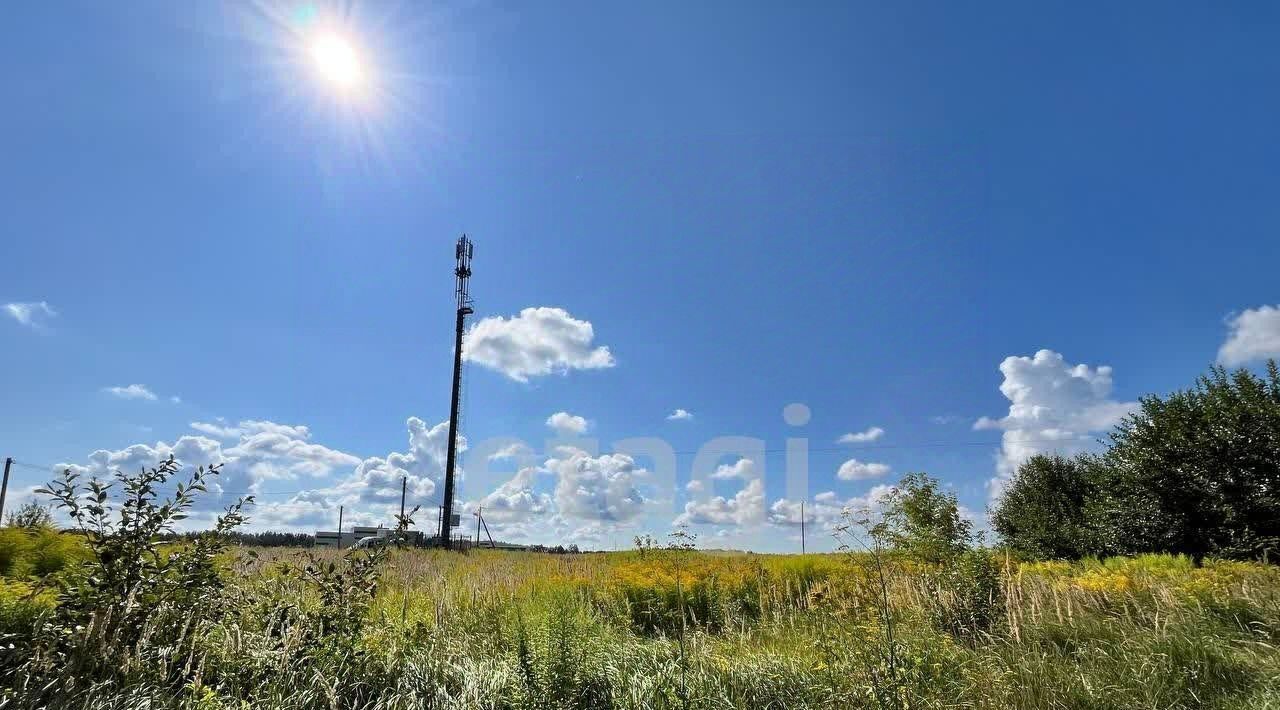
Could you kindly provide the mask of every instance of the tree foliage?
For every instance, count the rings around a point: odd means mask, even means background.
[[[1035,455],[1021,465],[997,502],[991,513],[993,528],[1006,544],[1023,555],[1034,559],[1076,559],[1090,553],[1092,545],[1091,534],[1085,517],[1085,505],[1095,494],[1095,481],[1099,464],[1095,457],[1085,455],[1069,458],[1058,455]]]
[[[21,528],[32,530],[54,527],[54,518],[49,507],[41,505],[35,501],[27,501],[16,510],[10,513],[7,518],[6,523],[9,527]]]
[[[1274,360],[1267,363],[1265,377],[1241,368],[1231,373],[1217,366],[1186,390],[1140,398],[1139,408],[1113,430],[1107,451],[1099,457],[1034,457],[1020,467],[992,514],[996,529],[1009,545],[1033,557],[1069,557],[1166,552],[1185,554],[1199,561],[1208,556],[1254,559],[1280,546],[1280,369]]]
[[[50,496],[67,515],[90,551],[81,573],[63,579],[47,645],[40,649],[35,661],[75,672],[75,677],[90,679],[127,669],[133,663],[128,650],[137,648],[144,635],[158,640],[172,653],[188,652],[203,625],[226,609],[216,559],[225,549],[225,535],[245,521],[241,509],[252,498],[241,498],[217,518],[214,529],[181,547],[161,549],[161,537],[189,514],[198,493],[205,492],[208,479],[217,475],[217,467],[198,468],[186,481],[177,482],[170,497],[162,498],[159,492],[180,469],[173,457],[135,475],[119,472],[111,484],[95,478],[82,484],[79,474],[69,469],[39,492]],[[120,502],[112,503],[112,488],[119,486]]]
[[[1117,522],[1100,551],[1123,553],[1167,550],[1194,556],[1253,557],[1280,543],[1280,370],[1274,360],[1269,362],[1265,378],[1242,368],[1231,373],[1217,366],[1191,388],[1165,397],[1151,396],[1140,399],[1140,410],[1121,423],[1114,432],[1102,483],[1109,499],[1096,507],[1100,523]]]
[[[954,493],[940,490],[938,481],[923,473],[912,473],[905,477],[881,499],[882,519],[876,531],[893,548],[925,562],[937,564],[952,560],[968,547],[971,541],[971,524],[960,515],[957,499]]]
[[[973,643],[989,632],[997,620],[1004,603],[1000,574],[988,551],[981,547],[981,536],[973,533],[970,522],[961,515],[956,494],[941,489],[937,480],[923,473],[911,473],[877,501],[880,508],[878,516],[869,511],[857,518],[846,517],[846,522],[836,528],[837,539],[847,540],[855,527],[865,532],[862,548],[868,553],[866,579],[878,581],[882,591],[876,604],[887,605],[885,551],[891,550],[895,557],[910,559],[919,565],[914,576],[920,589],[926,612],[935,628],[967,643]],[[882,622],[893,614],[886,608],[881,611]],[[847,551],[852,549],[846,542],[840,548]],[[885,641],[892,647],[890,638]]]

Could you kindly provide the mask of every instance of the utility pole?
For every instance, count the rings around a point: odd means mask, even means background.
[[[397,520],[396,531],[396,544],[398,548],[403,546],[407,537],[408,529],[405,517],[405,507],[407,488],[407,476],[402,476],[402,492],[400,506],[400,513]]]
[[[342,532],[343,520],[344,506],[340,506],[338,522],[338,546],[340,550],[342,547]]]
[[[485,533],[489,540],[490,541],[491,549],[496,549],[496,544],[495,544],[486,522],[483,521],[482,514],[479,518],[484,527]]]
[[[476,540],[476,546],[478,549],[480,543],[481,519],[482,506],[477,506],[477,510],[476,514],[477,520],[475,540]]]
[[[801,522],[802,554],[806,554],[805,539],[805,521],[804,502],[802,499],[801,504],[801,517],[800,524]]]
[[[5,459],[3,475],[3,480],[0,484],[0,524],[3,524],[3,512],[11,468],[13,460],[10,456]]]
[[[473,245],[465,233],[456,243],[455,291],[456,309],[455,349],[448,437],[443,505],[439,536],[441,544],[447,549],[451,548],[451,532],[455,489],[456,451],[460,402],[462,355],[465,317],[473,312],[473,303],[469,295],[469,282]]]

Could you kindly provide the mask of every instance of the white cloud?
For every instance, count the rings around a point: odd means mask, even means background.
[[[930,421],[935,424],[942,425],[954,424],[963,420],[963,418],[955,415],[939,415],[930,417]]]
[[[594,346],[594,331],[591,322],[575,319],[562,308],[539,307],[523,309],[519,315],[510,318],[492,317],[483,319],[471,327],[464,341],[464,358],[498,371],[519,382],[527,382],[528,378],[579,369],[613,368],[615,360],[606,346]]]
[[[1280,305],[1274,306],[1264,305],[1255,309],[1248,309],[1227,319],[1229,332],[1226,340],[1219,349],[1217,359],[1220,364],[1232,367],[1263,359],[1280,357]]]
[[[705,501],[690,501],[686,503],[684,511],[672,523],[677,526],[693,524],[746,525],[760,523],[765,519],[765,501],[763,481],[759,478],[752,478],[731,498],[715,496]]]
[[[190,467],[218,465],[223,467],[223,473],[209,485],[209,495],[197,500],[200,509],[206,511],[218,508],[224,492],[233,489],[236,495],[249,493],[252,486],[245,480],[244,471],[236,466],[224,453],[220,442],[201,436],[183,436],[171,443],[135,444],[119,450],[100,449],[88,455],[86,464],[62,463],[53,467],[53,474],[57,475],[67,468],[86,476],[108,478],[117,471],[133,474],[145,468],[153,468],[171,456],[183,467]]]
[[[711,479],[722,480],[736,479],[749,480],[759,477],[756,471],[755,463],[751,459],[741,458],[733,464],[721,464],[711,475]]]
[[[1049,350],[1040,350],[1032,357],[1009,356],[1000,364],[1000,371],[1005,376],[999,390],[1011,402],[1008,415],[999,419],[983,417],[974,423],[974,429],[997,429],[1003,431],[1002,446],[997,458],[996,477],[991,480],[989,488],[997,496],[1019,464],[1034,454],[1054,451],[1073,453],[1086,449],[1090,433],[1103,431],[1115,425],[1138,405],[1133,402],[1120,402],[1112,399],[1112,369],[1107,366],[1092,368],[1084,364],[1072,365],[1066,363],[1062,355]]]
[[[536,468],[525,468],[516,473],[516,475],[479,501],[484,516],[487,520],[500,522],[548,513],[554,509],[554,501],[551,495],[544,492],[535,491],[536,478],[540,471]],[[474,509],[469,504],[467,509]]]
[[[287,439],[306,440],[310,438],[311,434],[308,427],[301,425],[290,425],[258,420],[243,420],[236,426],[227,425],[222,418],[218,418],[216,423],[202,422],[191,422],[190,427],[194,430],[220,438],[235,438],[243,436],[258,434],[273,434]]]
[[[231,426],[214,423],[198,422],[191,422],[189,426],[194,430],[203,433],[219,438],[226,439],[238,438],[243,433],[241,429]]]
[[[547,426],[553,429],[562,436],[575,435],[579,435],[585,432],[588,427],[588,423],[586,419],[580,416],[574,415],[561,411],[550,415],[545,422]]]
[[[861,432],[851,433],[847,433],[841,436],[836,443],[844,444],[873,442],[883,437],[885,430],[877,426],[873,426]]]
[[[563,515],[571,517],[621,522],[631,520],[639,516],[647,499],[639,490],[640,480],[647,476],[647,470],[637,466],[632,458],[624,454],[607,454],[595,457],[573,447],[562,447],[543,467],[557,478],[554,495],[558,511]]]
[[[677,421],[690,420],[694,418],[694,415],[689,411],[682,408],[678,408],[665,418],[669,421]]]
[[[410,417],[406,423],[409,433],[409,450],[403,453],[393,452],[384,457],[370,457],[359,463],[350,478],[338,485],[335,492],[353,496],[357,502],[381,506],[389,512],[400,500],[401,478],[406,479],[410,500],[427,508],[437,506],[439,495],[434,495],[438,487],[442,488],[448,441],[448,422],[444,421],[430,427],[418,417]],[[457,448],[459,455],[467,449],[465,438],[459,436]]]
[[[881,477],[891,472],[891,467],[885,463],[863,462],[856,459],[849,459],[840,466],[837,472],[837,477],[842,480],[863,480]]]
[[[300,425],[286,425],[268,421],[248,420],[242,420],[238,426],[246,433],[272,433],[295,439],[310,439],[310,432],[308,427]]]
[[[488,457],[489,461],[509,460],[532,455],[533,451],[525,444],[517,441],[507,444]]]
[[[59,314],[45,301],[37,302],[13,302],[4,304],[0,309],[22,325],[38,329],[43,327],[45,320],[55,317]]]
[[[133,471],[153,466],[172,455],[185,467],[220,464],[220,474],[210,482],[208,495],[200,497],[188,528],[208,527],[215,512],[241,495],[252,494],[261,496],[249,511],[249,529],[309,529],[334,526],[338,505],[347,505],[347,523],[390,523],[399,504],[402,477],[407,478],[410,504],[422,504],[424,509],[434,509],[433,495],[442,476],[448,427],[445,421],[431,428],[414,416],[407,420],[409,450],[366,459],[312,441],[309,427],[248,419],[235,426],[194,422],[192,427],[223,439],[238,438],[233,446],[205,436],[182,436],[172,443],[136,444],[117,451],[101,450],[89,454],[86,464],[59,464],[54,473],[69,467],[85,475],[108,477],[116,470]],[[344,470],[346,474],[313,488],[295,493],[284,503],[263,494],[263,484],[269,481],[332,477]],[[419,528],[434,529],[433,514],[425,525],[420,513]],[[459,439],[459,451],[465,451],[465,440]]]
[[[174,395],[169,398],[171,403],[176,404],[181,404],[182,401],[180,397],[176,395]]]
[[[827,491],[818,494],[804,505],[804,520],[807,525],[820,529],[830,530],[842,520],[843,514],[847,510],[856,515],[860,510],[878,510],[881,499],[893,489],[890,485],[879,484],[862,496],[856,496],[846,499],[840,499],[834,491]],[[801,506],[800,501],[785,499],[776,500],[769,508],[768,522],[780,526],[799,526],[801,521]]]
[[[121,399],[141,399],[151,401],[155,401],[158,397],[144,385],[140,384],[131,384],[126,386],[116,386],[104,388],[103,391]]]
[[[236,446],[228,450],[228,454],[239,457],[251,457],[257,459],[286,459],[301,462],[306,462],[328,469],[340,466],[355,466],[362,462],[358,457],[320,445],[274,432],[258,432],[243,435]]]
[[[765,513],[764,484],[754,461],[744,457],[731,464],[721,464],[709,477],[714,480],[740,480],[744,482],[735,495],[730,498],[719,496],[687,502],[682,513],[673,521],[673,525],[700,524],[742,525],[763,522]],[[705,490],[705,483],[696,479],[686,485],[687,491],[699,493]]]

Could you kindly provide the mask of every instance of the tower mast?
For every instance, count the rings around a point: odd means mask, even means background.
[[[451,548],[451,534],[455,488],[455,479],[460,398],[463,336],[466,316],[473,313],[472,302],[468,292],[473,244],[465,234],[457,242],[455,250],[456,263],[455,272],[456,325],[455,336],[455,348],[445,478],[445,484],[439,535],[440,542],[446,550]]]

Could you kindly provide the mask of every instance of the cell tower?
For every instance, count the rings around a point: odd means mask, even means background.
[[[459,421],[463,336],[466,316],[473,313],[472,301],[469,295],[469,281],[473,251],[473,244],[465,234],[457,242],[455,250],[456,261],[455,274],[456,321],[454,361],[443,502],[439,533],[439,540],[446,550],[451,548],[451,532],[454,516],[453,511],[458,428]]]

